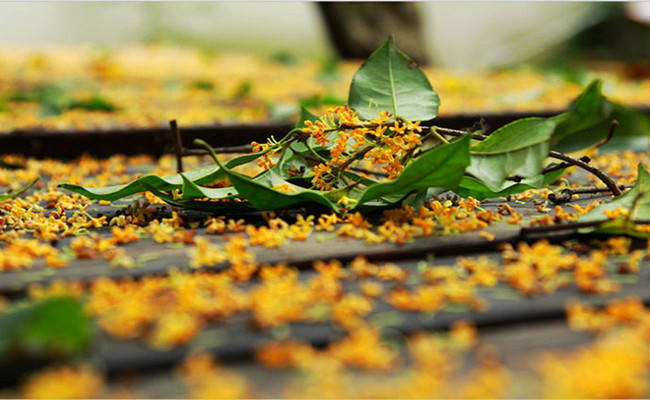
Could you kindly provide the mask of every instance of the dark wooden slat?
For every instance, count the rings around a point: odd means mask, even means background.
[[[304,242],[295,242],[277,249],[251,248],[258,262],[272,264],[284,262],[300,268],[310,268],[315,260],[337,259],[343,262],[349,262],[361,254],[372,261],[390,261],[423,258],[431,254],[442,256],[458,254],[469,254],[495,250],[498,245],[504,243],[533,242],[541,237],[534,235],[522,236],[518,227],[498,227],[485,229],[496,236],[492,242],[483,238],[476,232],[468,232],[450,236],[436,236],[417,238],[411,243],[402,245],[387,243],[368,245],[364,241],[348,238],[333,238],[321,244],[314,235]],[[55,279],[74,280],[87,283],[101,276],[119,279],[130,277],[138,279],[150,275],[165,275],[172,266],[183,267],[188,263],[187,254],[188,248],[157,248],[135,251],[132,246],[128,253],[134,257],[154,251],[161,251],[161,257],[137,268],[127,269],[113,269],[105,259],[80,260],[65,268],[57,269],[39,267],[28,271],[4,272],[0,281],[0,294],[7,296],[16,296],[24,292],[31,283],[49,284]],[[563,241],[575,236],[575,231],[545,234],[544,237],[551,241]],[[227,267],[227,262],[207,269],[218,270]]]
[[[170,128],[162,126],[151,128],[126,128],[99,130],[62,130],[22,129],[0,134],[0,154],[21,154],[38,158],[50,157],[70,158],[79,156],[84,153],[99,157],[107,157],[114,154],[144,154],[159,155],[171,149],[173,143]],[[243,145],[255,141],[265,141],[269,136],[281,137],[293,128],[293,124],[287,121],[238,124],[221,124],[198,126],[183,126],[181,117],[179,124],[182,134],[184,146],[189,147],[195,138],[202,138],[212,145],[222,147]],[[554,115],[560,112],[532,112],[534,113],[470,114],[440,117],[434,120],[436,124],[455,129],[469,128],[483,117],[490,128],[499,127],[520,118],[532,116],[546,117]],[[424,124],[431,125],[433,120]]]
[[[158,156],[171,149],[173,144],[171,132],[167,127],[154,128],[76,131],[70,130],[53,131],[37,130],[17,130],[10,133],[0,134],[0,154],[23,154],[27,156],[39,158],[49,157],[70,158],[77,157],[85,153],[99,157],[107,157],[114,154],[149,154]],[[195,138],[203,138],[213,145],[217,146],[233,146],[245,144],[255,141],[263,141],[271,135],[279,136],[283,135],[293,127],[290,123],[266,123],[251,125],[225,125],[182,127],[184,144],[188,147]]]
[[[0,154],[19,154],[39,158],[71,158],[86,154],[99,157],[106,157],[116,154],[148,154],[158,156],[171,150],[173,144],[171,132],[166,125],[152,128],[126,128],[99,130],[62,130],[22,129],[0,134]],[[293,123],[287,121],[238,124],[221,124],[183,127],[181,118],[179,122],[185,147],[190,147],[193,140],[199,137],[215,147],[241,146],[254,141],[262,142],[271,136],[280,138],[293,128]],[[532,116],[549,117],[563,112],[559,110],[522,113],[502,113],[462,114],[450,116],[444,116],[423,123],[423,125],[437,125],[455,129],[467,129],[483,118],[489,129],[495,129],[518,119]],[[638,107],[639,111],[650,115],[650,107]]]

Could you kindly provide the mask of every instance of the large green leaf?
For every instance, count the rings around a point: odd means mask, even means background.
[[[572,102],[568,112],[550,118],[558,123],[551,141],[551,148],[563,152],[573,152],[596,144],[606,136],[611,122],[612,107],[602,94],[602,81],[594,80],[585,89],[581,95]]]
[[[594,222],[603,221],[602,225],[592,228],[585,228],[580,231],[584,233],[593,232],[612,234],[622,234],[645,237],[649,234],[634,230],[634,221],[650,221],[650,175],[643,165],[639,163],[637,181],[634,187],[627,192],[611,201],[606,203],[602,203],[585,215],[579,218],[578,222]],[[628,211],[628,217],[621,217],[611,220],[605,215],[605,211],[613,211],[619,208]]]
[[[613,108],[613,110],[609,118],[601,124],[604,126],[596,128],[603,132],[609,129],[612,120],[617,120],[619,124],[609,142],[599,148],[600,152],[605,152],[621,150],[649,151],[650,147],[650,117],[632,107],[609,101]]]
[[[85,350],[91,341],[93,333],[89,318],[84,313],[81,305],[76,301],[69,298],[53,298],[29,306],[12,311],[0,316],[0,360],[6,362],[10,358],[23,357],[38,358],[42,357],[63,356],[78,354]]]
[[[167,203],[178,207],[221,214],[235,214],[255,211],[256,209],[246,202],[235,200],[238,196],[237,192],[233,187],[212,189],[201,187],[188,180],[187,180],[180,198],[176,198],[171,194],[161,191],[154,187],[142,182],[147,190]],[[207,198],[220,201],[199,201],[198,198]]]
[[[434,119],[437,115],[440,102],[438,96],[432,87],[428,79],[413,60],[394,47],[392,37],[389,37],[368,59],[354,75],[349,92],[348,105],[359,113],[363,118],[370,119],[375,118],[378,112],[388,111],[393,114],[393,119],[398,116],[414,121]]]
[[[629,106],[614,102],[606,98],[602,93],[602,81],[594,80],[585,89],[581,95],[572,102],[568,112],[550,118],[558,124],[551,140],[551,148],[563,152],[575,152],[593,146],[606,137],[614,120],[620,122],[614,134],[608,143],[601,147],[601,151],[623,150],[627,149],[642,150],[647,150],[650,143],[650,117]]]
[[[361,206],[370,201],[389,195],[406,194],[413,191],[415,192],[434,187],[453,188],[457,186],[463,176],[465,169],[469,164],[469,148],[470,136],[466,135],[452,143],[439,146],[421,156],[405,167],[395,180],[377,183],[368,187],[358,195],[356,208]]]
[[[250,178],[234,171],[228,167],[222,164],[215,158],[216,162],[220,165],[228,178],[238,192],[240,196],[248,200],[248,203],[259,210],[278,210],[294,208],[308,204],[317,204],[331,209],[338,210],[338,206],[325,196],[324,192],[304,188],[291,183],[284,179],[271,169],[266,175],[268,181],[264,182]],[[287,188],[287,192],[283,191],[280,186]]]
[[[81,194],[92,199],[112,201],[137,193],[146,191],[152,187],[162,191],[168,191],[178,189],[182,189],[183,181],[181,174],[176,174],[164,178],[154,175],[148,175],[137,179],[127,184],[101,187],[86,187],[74,184],[64,183],[60,184],[59,187]],[[225,175],[218,165],[214,165],[185,172],[184,177],[198,185],[211,183],[219,179],[225,178]],[[230,169],[247,163],[257,158],[267,151],[263,151],[255,153],[244,155],[231,160],[226,164]],[[211,197],[215,195],[214,192]]]
[[[497,130],[486,139],[471,148],[471,162],[466,172],[482,183],[493,192],[500,192],[512,184],[505,179],[511,176],[516,175],[523,178],[536,179],[541,183],[541,172],[544,160],[548,155],[548,144],[556,124],[551,120],[540,118],[525,118],[513,122]]]

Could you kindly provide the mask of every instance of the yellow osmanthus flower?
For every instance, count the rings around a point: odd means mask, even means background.
[[[328,351],[333,357],[348,365],[360,368],[375,370],[388,370],[392,368],[397,358],[397,353],[381,343],[379,330],[364,324],[361,324],[354,327],[349,333],[348,337],[334,343],[329,346]]]
[[[450,341],[461,350],[468,350],[475,346],[477,342],[477,331],[474,325],[470,322],[461,320],[454,323],[449,331]]]
[[[333,231],[336,224],[343,221],[335,214],[333,213],[329,215],[323,214],[318,218],[317,222],[318,224],[316,229],[318,230]]]
[[[365,280],[359,283],[359,287],[361,291],[364,295],[368,297],[375,298],[381,296],[384,292],[384,288],[382,284],[378,282],[369,280]]]
[[[605,249],[609,250],[611,254],[616,255],[627,255],[629,251],[630,243],[630,239],[625,237],[613,237],[607,239]]]
[[[646,343],[638,332],[632,331],[628,331],[598,339],[591,345],[582,347],[564,354],[546,353],[538,363],[536,368],[542,381],[542,396],[546,398],[641,398],[647,396],[648,385],[647,380],[649,358]]]
[[[172,217],[170,218],[163,218],[161,222],[163,224],[169,225],[170,226],[174,228],[179,228],[183,226],[184,222],[181,216],[175,211],[172,212]]]
[[[110,260],[111,267],[116,268],[124,268],[128,269],[136,266],[136,260],[132,256],[128,255],[126,251],[122,248],[112,250],[108,251],[105,255],[105,259]]]
[[[47,264],[57,268],[66,266],[66,263],[60,258],[59,251],[48,244],[41,243],[35,239],[16,239],[6,245],[5,249],[0,249],[0,271],[20,270],[33,267],[38,258],[44,258]]]
[[[284,183],[284,184],[275,185],[273,188],[273,189],[281,191],[285,193],[289,193],[289,194],[297,192],[296,191],[296,189],[295,189],[288,184]]]
[[[353,293],[350,293],[345,295],[332,306],[332,316],[333,320],[342,326],[351,329],[363,323],[362,317],[370,313],[373,309],[373,303],[367,298],[365,296]]]
[[[500,276],[496,261],[486,256],[482,256],[475,259],[471,258],[464,258],[462,257],[458,259],[457,264],[472,273],[468,279],[477,285],[492,287],[498,283]]]
[[[242,219],[237,220],[229,219],[227,225],[228,230],[231,232],[241,232],[245,230],[246,229],[245,225],[245,221]]]
[[[412,292],[404,288],[395,289],[387,294],[385,301],[398,309],[411,311],[430,312],[440,311],[447,305],[447,301],[444,287],[437,285],[421,285],[416,288]]]
[[[217,218],[212,217],[208,217],[204,223],[205,227],[207,233],[223,234],[227,228],[227,224],[224,217],[222,216]]]
[[[200,331],[204,323],[203,317],[195,314],[181,313],[170,313],[162,315],[158,320],[152,331],[148,334],[147,341],[158,348],[167,348],[191,341]]]
[[[374,277],[383,281],[388,281],[392,280],[397,281],[404,281],[408,276],[408,272],[394,264],[390,263],[379,265],[371,263],[363,256],[357,256],[350,264],[349,268],[358,278],[369,277]]]
[[[139,235],[136,233],[137,227],[133,225],[128,225],[123,228],[117,227],[119,226],[114,226],[111,228],[111,232],[116,243],[121,244],[137,241],[140,239]]]
[[[213,266],[222,262],[226,261],[226,257],[222,251],[221,251],[215,246],[210,243],[209,239],[202,237],[197,237],[195,240],[195,246],[188,250],[188,255],[190,259],[189,263],[192,268],[196,268]]]
[[[246,228],[246,232],[249,236],[251,245],[262,245],[267,248],[276,248],[281,247],[285,240],[286,236],[282,230],[275,230],[264,226],[260,226],[259,229],[252,225],[248,225]]]
[[[609,219],[615,219],[621,217],[628,217],[629,215],[629,211],[625,209],[619,208],[617,208],[613,210],[605,210],[604,212],[605,216]]]
[[[175,229],[171,224],[163,223],[157,220],[152,220],[146,228],[146,233],[150,235],[155,242],[160,243],[170,243],[174,242],[173,235]]]
[[[256,349],[255,356],[256,360],[266,367],[273,368],[286,368],[295,366],[297,362],[296,355],[301,352],[309,352],[313,351],[309,345],[296,340],[286,341],[287,342],[274,341],[264,344]]]
[[[188,357],[182,365],[178,368],[177,373],[186,385],[189,391],[189,398],[205,399],[224,398],[253,398],[250,384],[244,377],[229,371],[218,365],[210,355],[204,354],[196,354]]]
[[[97,372],[88,366],[81,366],[61,365],[59,366],[54,366],[30,375],[21,386],[20,391],[24,398],[41,399],[49,399],[54,398],[65,399],[88,398],[97,398],[100,394],[103,388],[104,381],[102,376]]]
[[[166,277],[148,276],[139,281],[129,279],[118,281],[106,278],[100,278],[94,281],[88,291],[88,299],[85,305],[86,311],[95,318],[99,326],[108,333],[120,338],[140,338],[148,341],[157,346],[166,347],[187,342],[195,336],[206,320],[218,321],[235,313],[250,309],[249,295],[234,285],[232,278],[225,273],[211,273],[195,272],[190,274],[173,271]]]
[[[233,237],[229,237],[226,244],[224,246],[224,251],[231,265],[228,272],[233,278],[239,282],[244,282],[248,281],[258,268],[258,264],[255,261],[255,255],[251,252],[247,250],[248,243],[241,234]]]
[[[251,305],[254,321],[262,327],[270,327],[282,325],[288,322],[303,320],[306,316],[306,310],[312,306],[312,297],[307,287],[300,282],[296,274],[291,275],[271,276],[262,280],[262,283],[250,289]]]
[[[650,320],[650,314],[643,304],[640,298],[634,297],[615,299],[609,302],[603,310],[598,310],[594,307],[584,303],[578,302],[571,302],[566,305],[566,313],[568,323],[572,330],[580,331],[599,332],[612,330],[619,324],[635,324],[640,323],[647,324]]]
[[[350,198],[346,196],[342,196],[337,202],[337,204],[345,206],[347,206],[351,204],[357,203],[357,200],[355,199]]]

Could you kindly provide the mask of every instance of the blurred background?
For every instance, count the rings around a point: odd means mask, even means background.
[[[135,43],[166,43],[195,46],[208,51],[236,50],[304,57],[337,55],[362,59],[383,41],[388,33],[394,33],[398,45],[417,60],[438,66],[471,69],[502,66],[523,62],[544,62],[549,59],[569,59],[592,57],[625,60],[647,59],[650,54],[649,26],[650,16],[650,3],[596,2],[379,2],[373,3],[253,2],[1,2],[0,14],[5,17],[0,25],[0,46],[19,45],[37,46],[90,44],[112,47]]]
[[[392,33],[397,47],[420,63],[442,100],[440,116],[563,111],[593,79],[603,80],[603,92],[617,102],[650,108],[650,2],[172,2],[0,2],[0,99],[0,131],[7,132],[26,130],[66,130],[165,127],[170,119],[180,119],[182,126],[295,120],[303,106],[318,114],[330,106],[345,104],[351,79],[361,63]]]

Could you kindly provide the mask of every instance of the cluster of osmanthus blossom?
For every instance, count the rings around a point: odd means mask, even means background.
[[[331,190],[338,184],[351,184],[342,173],[348,168],[362,162],[370,163],[371,168],[382,171],[391,179],[396,178],[413,155],[418,146],[422,144],[421,139],[422,128],[419,121],[415,122],[399,118],[391,122],[392,115],[388,111],[378,113],[377,117],[368,121],[361,120],[357,112],[345,106],[337,106],[329,109],[318,121],[305,121],[305,126],[302,130],[305,140],[309,137],[316,149],[326,149],[327,155],[322,151],[318,152],[312,148],[312,154],[317,157],[318,163],[313,166],[311,181],[316,189]],[[263,152],[273,146],[274,148],[260,156],[258,165],[267,169],[276,165],[272,158],[279,155],[282,148],[271,143],[260,144],[253,141],[253,152]]]

